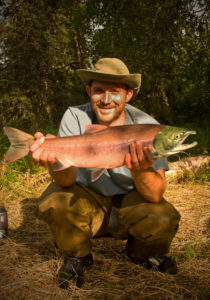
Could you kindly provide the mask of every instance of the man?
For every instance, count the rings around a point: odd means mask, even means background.
[[[91,238],[108,235],[127,240],[126,248],[127,254],[134,263],[163,272],[176,274],[176,263],[165,255],[178,228],[180,216],[173,206],[164,200],[162,196],[166,188],[165,172],[168,168],[167,159],[158,159],[154,162],[149,159],[146,148],[142,148],[141,141],[130,144],[130,152],[125,155],[125,165],[119,168],[107,170],[98,180],[92,182],[90,177],[91,169],[77,168],[73,166],[67,169],[55,172],[52,167],[55,162],[55,153],[42,150],[38,147],[43,140],[43,136],[40,132],[35,135],[37,140],[31,147],[32,157],[39,164],[48,167],[53,182],[42,195],[38,208],[38,217],[48,223],[55,237],[57,247],[64,252],[65,257],[63,265],[58,274],[58,280],[60,287],[67,288],[70,280],[76,280],[77,287],[82,285],[84,270],[92,265],[93,261],[91,250]],[[67,136],[83,134],[87,125],[94,124],[100,124],[108,126],[115,126],[129,124],[158,124],[153,118],[127,103],[139,92],[141,78],[141,74],[130,74],[128,68],[121,60],[114,58],[101,58],[92,70],[79,69],[77,72],[85,87],[91,103],[68,108],[61,121],[58,136]]]

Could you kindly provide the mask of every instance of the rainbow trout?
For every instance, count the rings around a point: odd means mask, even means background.
[[[191,134],[196,134],[196,131],[183,128],[162,125],[144,124],[137,124],[133,125],[128,125],[109,127],[102,125],[88,125],[85,130],[84,134],[67,137],[43,138],[43,142],[40,147],[56,153],[56,162],[53,168],[55,171],[62,170],[71,166],[86,168],[94,168],[92,175],[92,181],[97,180],[103,173],[105,169],[117,168],[125,164],[125,156],[129,151],[129,147],[132,142],[141,141],[143,147],[149,147],[148,153],[151,159],[155,160],[156,158],[166,157],[191,148],[197,145],[197,141],[190,144],[183,144],[184,140]],[[20,130],[10,127],[3,127],[10,141],[11,145],[5,156],[5,162],[11,162],[27,155],[31,146],[34,141],[34,137]]]

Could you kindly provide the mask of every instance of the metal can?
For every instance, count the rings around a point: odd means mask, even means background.
[[[5,238],[8,234],[8,223],[7,212],[4,206],[0,206],[0,239]]]

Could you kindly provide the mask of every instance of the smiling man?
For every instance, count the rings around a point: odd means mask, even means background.
[[[86,91],[91,100],[91,105],[94,112],[96,116],[98,123],[109,126],[120,125],[124,124],[125,120],[125,103],[128,103],[131,99],[133,95],[133,90],[129,88],[124,84],[98,81],[92,81],[91,85],[86,85]]]
[[[55,161],[55,153],[39,149],[41,133],[35,135],[37,140],[31,147],[32,158],[39,164],[48,167],[51,176],[53,181],[40,198],[38,209],[38,217],[48,223],[54,235],[57,247],[64,252],[64,263],[58,274],[58,283],[61,288],[68,288],[69,282],[75,280],[77,286],[82,286],[84,270],[90,267],[93,263],[93,257],[91,251],[91,239],[102,236],[110,236],[127,240],[126,247],[127,254],[133,263],[162,272],[175,274],[177,269],[174,260],[164,255],[168,252],[172,239],[177,231],[180,215],[172,205],[162,198],[166,187],[165,172],[168,168],[167,159],[158,159],[152,162],[147,154],[147,149],[142,147],[140,140],[130,144],[130,152],[126,154],[124,167],[106,170],[102,176],[94,182],[91,181],[91,169],[77,168],[73,166],[67,169],[55,172],[51,169]],[[94,128],[101,129],[99,125],[114,126],[130,124],[157,124],[157,121],[145,113],[133,107],[129,103],[133,96],[136,96],[140,88],[141,74],[131,74],[126,66],[121,60],[114,58],[101,58],[91,70],[81,69],[77,72],[86,89],[90,102],[86,104],[68,108],[62,119],[58,134],[60,136],[69,136],[83,134],[87,125],[94,124]]]

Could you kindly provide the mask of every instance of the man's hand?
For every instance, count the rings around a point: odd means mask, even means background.
[[[39,165],[41,166],[48,167],[46,168],[52,167],[56,160],[56,157],[54,152],[44,149],[41,147],[40,147],[45,140],[46,139],[55,138],[56,136],[49,134],[47,134],[45,138],[42,133],[38,132],[34,134],[35,138],[35,141],[30,148],[31,155],[33,160]]]
[[[59,185],[63,187],[68,187],[75,183],[76,181],[77,172],[77,168],[75,167],[70,167],[66,169],[58,171],[53,171],[53,166],[56,161],[56,156],[55,152],[44,149],[41,147],[42,143],[47,139],[53,138],[57,137],[48,133],[45,138],[42,133],[38,132],[35,135],[35,141],[32,145],[30,149],[31,155],[33,160],[39,165],[44,166],[48,168],[48,171],[53,180]]]
[[[156,203],[160,202],[166,187],[165,170],[159,169],[160,170],[155,170],[152,168],[154,161],[149,158],[148,151],[153,149],[146,147],[142,148],[142,144],[139,140],[130,144],[130,153],[126,153],[125,162],[126,167],[130,169],[136,188],[143,197],[152,203]]]
[[[149,158],[148,152],[148,148],[146,147],[142,148],[142,143],[139,141],[137,141],[130,144],[130,153],[127,153],[125,159],[125,164],[127,168],[128,168],[132,171],[145,170],[153,166],[154,161]]]

